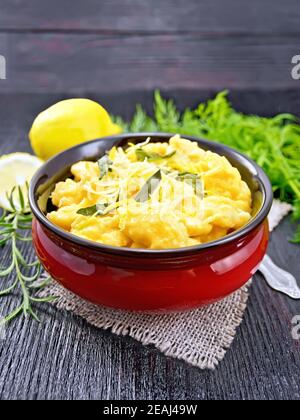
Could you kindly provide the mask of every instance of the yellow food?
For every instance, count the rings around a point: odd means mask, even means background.
[[[70,168],[74,178],[57,184],[52,194],[52,202],[58,209],[46,215],[50,221],[73,234],[92,241],[113,246],[150,249],[161,249],[187,247],[218,239],[244,226],[251,219],[251,193],[248,186],[242,179],[238,170],[232,166],[226,158],[212,152],[203,150],[196,144],[177,135],[164,143],[151,143],[150,138],[147,142],[137,145],[131,145],[125,150],[121,148],[114,148],[99,162],[78,162]],[[151,194],[146,194],[149,187]]]
[[[31,179],[36,170],[42,165],[42,161],[36,157],[26,153],[14,153],[7,155],[3,155],[0,159],[0,207],[11,211],[11,207],[7,198],[7,194],[10,194],[14,187],[20,186],[25,194],[24,197],[27,197],[27,189],[26,185]],[[19,195],[16,189],[13,197],[15,205],[18,209],[18,203]]]
[[[34,121],[29,134],[31,145],[36,155],[42,159],[46,160],[58,153],[78,144],[101,137],[117,134],[121,132],[121,128],[112,122],[108,113],[101,105],[93,101],[86,99],[75,98],[61,101],[47,109],[38,115]]]

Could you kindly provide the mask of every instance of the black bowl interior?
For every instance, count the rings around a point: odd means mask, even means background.
[[[153,142],[168,141],[172,134],[143,133],[139,134],[126,134],[99,139],[76,146],[56,156],[45,163],[32,180],[30,188],[30,203],[34,214],[43,223],[55,229],[61,230],[48,221],[45,216],[53,207],[49,198],[57,182],[62,181],[71,176],[70,169],[73,164],[79,161],[86,160],[96,161],[114,146],[125,147],[130,142],[135,143],[144,142],[149,136]],[[272,202],[272,189],[269,181],[263,170],[252,160],[236,151],[221,144],[188,136],[182,137],[198,142],[199,146],[206,150],[210,150],[227,158],[233,166],[237,168],[241,174],[243,179],[248,185],[252,193],[253,203],[253,216],[251,221],[239,231],[229,235],[225,238],[236,236],[236,234],[242,231],[246,233],[265,219],[269,212]],[[205,246],[205,244],[198,246],[201,247]],[[223,238],[216,242],[221,242]]]

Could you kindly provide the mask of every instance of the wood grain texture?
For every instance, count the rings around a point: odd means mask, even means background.
[[[53,0],[49,2],[42,2],[38,0],[28,0],[24,2],[17,0],[1,0],[0,30],[21,31],[59,31],[96,32],[116,32],[163,33],[174,32],[181,33],[185,32],[210,33],[235,33],[239,34],[246,33],[268,34],[277,33],[300,33],[299,24],[300,12],[298,0],[285,0],[284,8],[281,0],[254,0],[250,2],[231,0],[163,0],[142,1],[138,0],[85,0],[84,2],[76,0]]]
[[[181,109],[207,99],[221,89],[230,87],[232,104],[240,111],[265,115],[273,115],[280,112],[291,112],[300,116],[300,82],[291,79],[291,58],[298,53],[300,34],[299,23],[300,13],[299,0],[239,1],[231,0],[150,0],[54,0],[48,3],[37,0],[1,0],[0,27],[0,53],[7,58],[7,81],[0,80],[0,154],[15,151],[29,151],[27,135],[34,116],[43,109],[64,98],[82,96],[97,100],[114,113],[129,119],[138,101],[150,112],[152,107],[152,88],[161,88],[164,94],[174,98]],[[151,347],[145,347],[129,338],[121,338],[90,326],[74,315],[59,311],[48,305],[41,307],[42,323],[18,320],[7,330],[7,339],[0,342],[0,399],[200,399],[300,399],[299,369],[300,365],[300,342],[291,338],[291,319],[300,312],[300,304],[270,290],[260,276],[256,274],[244,320],[226,357],[216,371],[200,371],[181,362],[167,358]],[[292,272],[300,280],[300,247],[287,243],[286,236],[292,236],[293,228],[288,219],[273,233],[269,252],[278,264]],[[20,299],[17,294],[13,299],[1,300],[0,313],[5,313]],[[6,265],[10,257],[9,249],[0,250],[0,265]],[[33,257],[32,249],[28,249],[26,255]]]
[[[296,53],[295,46],[299,44],[300,35],[255,37],[251,35],[239,37],[229,35],[216,39],[212,36],[192,34],[176,35],[159,35],[139,36],[79,34],[58,34],[6,33],[0,35],[0,44],[7,59],[7,80],[0,81],[0,92],[49,93],[67,91],[74,93],[83,91],[98,92],[104,94],[129,91],[144,90],[151,91],[156,88],[201,90],[206,89],[299,89],[299,81],[293,80],[291,76],[292,67],[291,60]]]
[[[129,338],[121,338],[88,325],[85,321],[71,314],[57,310],[49,305],[41,307],[42,324],[38,324],[31,320],[18,320],[7,329],[7,340],[0,342],[0,399],[164,399],[168,400],[187,399],[300,399],[299,369],[300,365],[300,341],[294,341],[291,336],[291,319],[300,312],[300,304],[270,290],[261,277],[256,275],[245,317],[232,346],[216,371],[201,371],[184,363],[165,357],[152,347],[145,347]],[[0,154],[18,150],[29,150],[26,135],[34,114],[59,96],[27,95],[0,95]],[[273,233],[269,253],[277,263],[300,279],[300,247],[288,243],[286,238],[292,236],[293,227],[287,218],[284,223]],[[239,105],[247,110],[247,104],[253,104],[252,98],[241,94],[234,97],[239,99]],[[1,265],[5,265],[10,257],[8,249],[0,250]],[[274,112],[272,97],[266,96],[264,106],[270,113]],[[5,313],[13,302],[9,299],[1,302],[1,312]],[[118,109],[117,99],[106,98],[112,109]],[[26,255],[32,255],[32,251],[28,248]],[[189,98],[184,96],[184,104]],[[14,304],[19,296],[15,296]]]

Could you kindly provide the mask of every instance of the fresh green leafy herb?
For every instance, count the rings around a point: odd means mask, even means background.
[[[150,152],[146,152],[143,148],[139,148],[135,150],[135,151],[137,158],[140,161],[144,161],[145,159],[149,159],[147,160],[152,161],[160,159],[167,159],[173,157],[176,153],[176,151],[173,151],[168,154],[163,156],[157,153]]]
[[[178,152],[175,151],[173,151],[163,156],[158,155],[160,156],[159,157],[164,159],[168,159],[172,157]]]
[[[161,170],[158,170],[155,174],[150,177],[139,192],[135,197],[136,201],[141,203],[146,202],[149,198],[150,194],[154,192],[158,187],[161,181],[162,177],[162,175]]]
[[[201,180],[201,175],[197,174],[195,174],[188,172],[182,172],[177,175],[177,179],[179,180],[192,179],[197,180]]]
[[[110,207],[114,204],[110,203],[100,203],[90,207],[84,208],[81,209],[77,211],[77,215],[78,214],[85,216],[103,216],[108,214],[116,208],[114,207]]]
[[[144,161],[145,159],[149,159],[149,154],[148,154],[141,148],[139,148],[135,150],[136,156],[139,161]]]
[[[288,114],[279,115],[272,118],[266,118],[253,115],[245,115],[234,110],[228,100],[226,91],[219,93],[215,98],[204,103],[200,103],[195,109],[187,109],[180,115],[173,101],[163,99],[157,90],[154,100],[154,118],[149,117],[139,105],[131,123],[125,123],[118,117],[118,123],[128,132],[140,131],[154,131],[175,133],[200,137],[219,142],[234,148],[248,155],[264,168],[272,183],[275,197],[293,204],[294,209],[293,213],[295,220],[300,220],[300,126],[295,116]],[[300,228],[294,240],[300,244]]]
[[[56,298],[52,296],[40,298],[35,296],[34,292],[41,289],[47,285],[50,279],[47,278],[42,281],[39,280],[41,269],[41,265],[38,260],[31,262],[26,261],[19,246],[20,243],[31,242],[32,238],[26,232],[31,230],[32,215],[24,195],[23,190],[19,187],[13,189],[11,193],[6,195],[11,208],[8,212],[4,211],[0,218],[0,243],[1,247],[10,246],[11,250],[11,262],[9,266],[0,268],[0,278],[8,277],[15,273],[15,278],[13,278],[11,284],[6,288],[0,291],[0,298],[8,296],[19,288],[22,294],[22,300],[15,308],[0,321],[0,325],[12,320],[19,315],[31,316],[38,321],[39,319],[34,308],[34,304],[41,302],[49,302]]]
[[[85,216],[94,216],[97,212],[97,205],[94,205],[89,207],[80,209],[77,212],[77,214]]]
[[[300,226],[298,226],[298,227],[295,234],[293,239],[290,241],[293,243],[300,243]]]
[[[176,178],[176,179],[180,181],[185,182],[193,187],[196,196],[202,199],[204,196],[204,191],[202,179],[201,175],[187,172],[183,172],[185,173],[179,173]]]
[[[122,127],[123,131],[132,132],[136,133],[139,132],[152,132],[156,131],[157,124],[156,126],[156,124],[152,119],[147,116],[146,112],[142,109],[141,105],[137,105],[135,114],[131,122],[127,123],[124,121],[119,117],[114,117],[112,118],[114,122],[118,125]]]
[[[100,180],[108,173],[112,166],[113,162],[110,160],[108,155],[105,155],[99,159],[98,162],[99,167],[100,171]]]

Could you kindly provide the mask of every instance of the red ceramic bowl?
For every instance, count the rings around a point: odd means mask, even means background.
[[[252,220],[242,229],[214,242],[186,248],[161,250],[130,249],[103,245],[86,240],[64,231],[47,220],[45,214],[51,207],[49,196],[56,183],[70,175],[70,165],[81,160],[96,160],[113,146],[124,146],[130,141],[134,143],[143,141],[150,136],[153,141],[167,141],[171,134],[144,133],[142,134],[128,134],[104,138],[79,145],[56,156],[44,164],[35,176],[30,185],[30,204],[34,215],[33,230],[33,239],[36,252],[44,267],[54,279],[66,288],[83,298],[97,304],[120,309],[138,311],[177,311],[195,308],[217,301],[234,292],[246,283],[256,271],[266,252],[269,234],[267,218],[272,202],[272,189],[269,181],[263,170],[248,158],[231,149],[219,144],[186,136],[185,137],[198,142],[201,147],[225,156],[241,172],[242,176],[251,188],[255,210]]]

